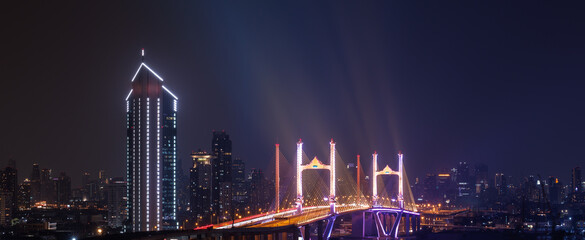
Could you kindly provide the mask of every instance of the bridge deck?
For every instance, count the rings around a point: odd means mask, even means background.
[[[280,217],[258,224],[247,227],[277,227],[294,225],[298,226],[326,219],[332,216],[330,212],[329,206],[322,206],[306,210],[304,209],[302,214],[294,214]],[[340,215],[347,214],[351,212],[356,211],[366,210],[370,208],[370,206],[358,205],[341,205],[336,208],[336,215]]]
[[[322,220],[326,219],[332,216],[330,212],[329,206],[314,206],[312,207],[307,207],[303,208],[303,212],[301,214],[297,214],[295,209],[290,209],[284,210],[278,213],[269,213],[252,216],[232,222],[225,222],[213,226],[214,229],[246,228],[268,228],[288,226],[300,226]],[[348,205],[343,204],[336,206],[336,215],[348,214],[357,211],[362,211],[370,209],[375,209],[371,206],[367,205],[347,204]],[[390,210],[398,210],[397,208],[385,206],[387,207],[381,207]]]

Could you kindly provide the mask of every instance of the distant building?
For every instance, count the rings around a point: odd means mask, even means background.
[[[10,195],[9,203],[9,207],[11,212],[15,212],[17,209],[18,184],[17,170],[15,166],[14,160],[10,159],[8,166],[6,166],[4,170],[0,172],[1,177],[0,180],[0,185],[1,191],[5,193]]]
[[[545,183],[540,183],[540,180],[538,180],[532,175],[528,175],[530,176],[524,178],[521,187],[520,193],[523,198],[529,201],[535,202],[539,202],[541,197],[541,188],[540,184],[544,184]]]
[[[190,209],[190,195],[191,197],[190,182],[189,184],[190,178],[189,173],[185,174],[185,171],[181,168],[177,170],[177,177],[176,175],[177,180],[176,184],[177,192],[177,220],[179,223],[179,228],[187,229],[194,223],[189,219],[192,219]],[[177,166],[182,166],[182,159],[178,157],[177,162]]]
[[[68,176],[63,172],[61,172],[59,176],[56,180],[56,189],[57,203],[61,205],[68,205],[70,201],[72,192],[71,189],[71,178]]]
[[[455,200],[456,196],[456,192],[454,188],[454,185],[452,181],[451,174],[447,172],[440,172],[437,176],[437,189],[438,193],[437,194],[438,200],[444,203],[450,203],[450,202]]]
[[[40,184],[41,190],[41,195],[40,199],[41,201],[45,201],[48,203],[55,203],[56,201],[56,187],[52,177],[52,170],[50,169],[42,169],[41,172]]]
[[[31,203],[33,204],[39,201],[41,201],[41,184],[40,186],[41,181],[40,170],[38,163],[34,163],[33,166],[30,179],[31,183],[30,182],[31,188]]]
[[[252,169],[248,175],[249,193],[249,208],[251,213],[256,213],[265,212],[269,209],[271,202],[271,196],[274,196],[273,191],[273,185],[271,185],[265,177],[263,173],[260,169]]]
[[[457,168],[456,180],[458,193],[458,197],[460,198],[464,198],[472,195],[472,185],[470,173],[468,164],[465,162],[460,162]]]
[[[107,219],[108,225],[113,228],[118,228],[122,227],[126,216],[126,181],[122,178],[113,178],[109,180],[107,185],[106,185],[108,213]]]
[[[572,169],[571,188],[571,192],[579,193],[583,191],[581,174],[581,170],[580,167],[576,167]]]
[[[27,210],[31,208],[31,203],[32,199],[31,192],[31,182],[29,179],[25,179],[24,182],[19,185],[18,195],[17,200],[17,205],[19,210]]]
[[[105,171],[106,170],[100,170],[98,171],[97,190],[97,197],[100,204],[104,204],[107,203],[107,190],[106,188],[109,180]]]
[[[98,180],[100,184],[106,184],[108,180],[107,177],[105,170],[99,170],[98,173]]]
[[[496,173],[495,175],[494,184],[495,188],[497,191],[498,195],[502,196],[506,195],[507,191],[507,180],[506,176],[502,173]]]
[[[549,200],[551,204],[560,204],[562,201],[562,183],[555,177],[554,176],[550,176],[547,181],[548,191]]]
[[[212,206],[211,202],[212,190],[212,163],[213,155],[212,155],[200,149],[196,152],[192,152],[191,156],[193,161],[193,166],[190,170],[190,187],[191,191],[190,200],[190,205],[192,216],[197,223],[207,224],[211,223],[211,214]]]
[[[90,183],[91,179],[91,174],[88,172],[84,172],[86,171],[82,172],[82,188],[84,188]]]
[[[8,193],[9,192],[0,191],[0,226],[5,226],[9,225],[9,222],[13,214],[11,206],[12,204],[12,194]]]
[[[212,194],[212,198],[213,213],[219,218],[218,221],[223,221],[231,219],[232,205],[232,143],[225,131],[217,132],[213,131],[212,148],[213,160],[212,164],[213,166]]]
[[[233,198],[234,208],[239,209],[244,208],[247,203],[246,175],[245,168],[245,163],[239,158],[235,158],[232,164],[233,186]]]
[[[437,175],[435,174],[427,174],[423,180],[423,192],[422,197],[423,201],[427,203],[432,202],[432,203],[437,202],[439,198],[437,188]]]
[[[177,213],[177,191],[176,187],[177,177],[177,104],[178,98],[167,88],[163,84],[163,79],[143,62],[139,67],[131,81],[132,87],[126,98],[127,136],[126,146],[127,172],[127,207],[131,225],[127,230],[134,231],[178,230]]]
[[[478,197],[489,187],[488,174],[488,166],[484,164],[476,164],[475,167],[474,171],[475,179],[475,196]]]

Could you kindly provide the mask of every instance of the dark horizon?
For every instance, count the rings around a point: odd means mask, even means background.
[[[0,123],[7,128],[0,137],[0,162],[3,166],[11,158],[16,160],[20,181],[29,176],[34,162],[57,173],[64,171],[73,178],[73,186],[79,186],[82,171],[106,170],[109,177],[125,176],[125,98],[130,88],[130,80],[141,62],[140,49],[146,48],[145,62],[162,77],[180,100],[178,114],[178,153],[185,172],[190,164],[189,153],[200,148],[210,152],[212,131],[225,129],[232,139],[234,156],[242,158],[248,168],[261,168],[268,174],[276,141],[289,161],[294,160],[295,142],[302,137],[307,155],[327,159],[329,138],[333,138],[344,161],[355,162],[355,154],[361,154],[364,168],[370,167],[369,155],[378,150],[383,163],[395,164],[397,151],[405,153],[405,165],[411,180],[438,169],[454,167],[459,161],[487,164],[491,175],[498,172],[520,177],[530,174],[553,175],[568,184],[571,168],[582,165],[585,128],[584,96],[585,17],[580,8],[566,3],[500,2],[496,3],[338,2],[299,3],[295,2],[194,2],[169,4],[136,1],[107,4],[32,2],[11,3],[0,16],[5,30],[1,42],[5,49],[0,56],[6,91],[0,98],[3,117]]]

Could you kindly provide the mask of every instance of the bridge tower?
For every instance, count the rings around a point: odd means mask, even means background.
[[[302,173],[304,170],[317,169],[325,169],[330,171],[330,194],[328,199],[330,206],[330,212],[335,214],[335,205],[336,201],[335,188],[336,190],[335,181],[336,177],[335,172],[335,142],[331,138],[330,147],[330,161],[329,165],[325,165],[315,157],[312,161],[305,165],[302,165],[302,142],[300,138],[297,144],[297,195],[296,204],[297,212],[300,213],[302,212],[303,195],[302,194]]]
[[[279,205],[280,201],[279,197],[280,197],[279,193],[280,183],[279,170],[280,166],[279,161],[279,153],[280,155],[279,147],[279,143],[275,144],[275,212],[277,212],[278,214],[280,206]]]
[[[377,159],[378,155],[376,151],[372,156],[373,164],[373,178],[372,183],[373,181],[372,188],[373,186],[372,194],[373,206],[378,206],[379,204],[378,200],[377,177],[379,175],[397,175],[399,179],[398,194],[398,198],[399,206],[402,210],[404,208],[403,185],[403,153],[398,153],[399,163],[398,171],[393,170],[387,165],[380,171],[378,171],[377,163]]]

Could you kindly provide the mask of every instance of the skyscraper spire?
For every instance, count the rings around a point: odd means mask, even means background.
[[[143,47],[141,50],[141,59],[143,63],[144,61],[145,51]]]

